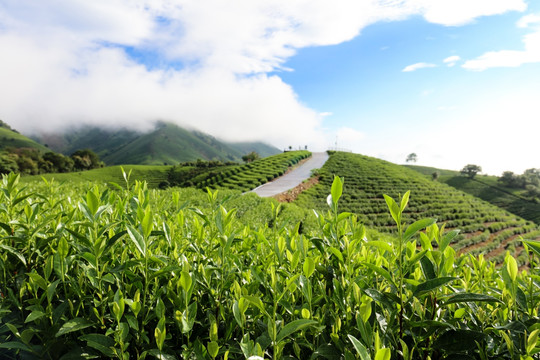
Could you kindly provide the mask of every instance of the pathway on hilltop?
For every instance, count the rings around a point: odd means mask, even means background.
[[[264,184],[251,191],[262,197],[270,197],[284,192],[295,187],[311,176],[311,171],[322,167],[329,157],[329,155],[325,152],[318,153],[312,153],[312,156],[300,166],[273,181]]]

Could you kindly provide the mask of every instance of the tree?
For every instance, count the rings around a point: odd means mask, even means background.
[[[7,152],[3,152],[1,153],[0,154],[0,174],[7,174],[11,172],[18,172],[19,170],[18,164],[17,162],[18,156],[15,154],[11,154]]]
[[[62,173],[71,171],[73,168],[73,163],[74,163],[72,159],[61,154],[56,153],[52,152],[48,152],[43,155],[43,160],[48,163],[52,164],[52,169],[49,171],[56,172],[60,172]]]
[[[101,167],[104,165],[99,159],[98,155],[91,150],[87,149],[83,150],[78,150],[71,155],[71,157],[74,163],[74,168],[78,170],[88,170]]]
[[[407,164],[409,162],[417,162],[417,155],[416,153],[412,153],[407,156],[406,160]]]
[[[436,171],[432,173],[432,179],[433,181],[437,181],[439,177],[440,173],[439,175],[439,172]]]
[[[471,179],[473,179],[478,173],[482,171],[482,169],[480,166],[471,164],[467,164],[461,171],[461,174],[470,178]]]
[[[540,184],[540,169],[532,168],[531,169],[527,169],[523,174],[524,182],[528,185],[539,186]]]
[[[504,184],[505,186],[510,187],[520,187],[519,184],[519,177],[511,171],[504,171],[501,177],[500,177],[496,180]]]
[[[253,151],[252,152],[246,155],[242,156],[242,160],[247,163],[249,163],[259,158],[259,154],[257,152]]]

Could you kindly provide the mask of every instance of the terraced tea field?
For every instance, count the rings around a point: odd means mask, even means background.
[[[485,257],[500,263],[504,257],[504,250],[508,248],[521,263],[527,262],[519,239],[540,239],[540,229],[538,225],[447,185],[432,181],[419,173],[409,169],[377,159],[355,154],[337,152],[331,156],[323,168],[319,184],[300,195],[296,203],[302,206],[322,209],[326,207],[326,198],[335,174],[345,178],[344,194],[341,199],[340,209],[358,214],[360,220],[367,226],[382,231],[392,231],[393,219],[388,213],[383,193],[396,198],[411,190],[410,204],[404,216],[409,223],[419,219],[429,217],[436,218],[439,224],[445,223],[446,229],[459,229],[461,234],[454,239],[452,246],[461,253],[485,254]]]
[[[506,187],[498,181],[498,177],[485,175],[478,176],[473,179],[459,175],[460,172],[426,167],[422,166],[407,165],[407,167],[419,172],[431,178],[434,171],[440,174],[438,181],[444,183],[488,202],[496,206],[506,210],[523,218],[534,222],[540,225],[540,203],[537,202],[523,195],[524,190]]]
[[[174,169],[170,177],[170,183],[181,187],[192,186],[203,189],[207,187],[214,189],[219,188],[238,190],[243,192],[251,190],[284,174],[288,169],[307,157],[311,156],[310,151],[291,151],[253,161],[253,162],[242,165],[234,165],[215,167],[216,168],[186,169],[181,166]],[[185,176],[181,174],[186,171],[192,171],[193,176]],[[182,176],[182,181],[176,181],[175,178]]]

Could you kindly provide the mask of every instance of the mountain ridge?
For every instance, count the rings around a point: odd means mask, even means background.
[[[47,144],[50,148],[64,154],[69,154],[81,148],[87,148],[97,153],[107,165],[131,164],[154,165],[174,164],[187,161],[203,160],[241,161],[242,156],[252,151],[257,152],[262,158],[282,152],[275,147],[261,142],[244,142],[234,143],[222,141],[212,136],[197,130],[189,130],[168,122],[156,122],[155,128],[149,132],[140,132],[128,129],[108,130],[103,128],[86,126],[63,133],[42,133],[33,138],[43,144]]]

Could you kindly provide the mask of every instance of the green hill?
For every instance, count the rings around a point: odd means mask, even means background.
[[[405,221],[409,223],[422,218],[431,217],[437,218],[439,223],[445,223],[447,228],[460,229],[461,234],[455,238],[454,249],[461,252],[484,253],[489,258],[499,262],[503,260],[505,248],[518,254],[523,250],[518,238],[536,239],[540,238],[540,229],[538,225],[450,186],[434,181],[418,172],[405,167],[362,155],[337,152],[333,154],[321,170],[322,175],[319,184],[301,194],[296,201],[299,206],[327,209],[327,195],[330,191],[334,174],[345,178],[345,187],[343,196],[340,202],[340,210],[356,213],[364,224],[381,231],[392,231],[394,220],[389,216],[383,193],[396,198],[411,189],[411,200],[405,214]],[[522,257],[522,264],[527,261]]]
[[[25,136],[17,132],[12,129],[6,124],[0,120],[0,151],[9,148],[29,148],[36,149],[42,152],[50,151],[48,148]]]
[[[234,149],[238,152],[243,155],[248,154],[252,152],[256,152],[262,158],[274,155],[279,154],[281,151],[275,147],[264,143],[256,142],[242,142],[238,143],[225,143],[230,147]]]
[[[225,143],[207,134],[197,131],[187,130],[174,124],[163,122],[158,122],[154,130],[146,133],[137,132],[127,129],[110,130],[94,127],[84,127],[72,130],[62,134],[42,134],[36,138],[42,143],[47,144],[54,150],[68,155],[79,149],[90,149],[97,153],[107,165],[134,164],[157,165],[167,164],[171,165],[186,161],[205,160],[240,161],[242,156],[252,151],[258,152],[261,157],[273,155],[280,152],[277,148],[263,143]]]
[[[437,181],[445,183],[459,190],[463,191],[519,216],[527,220],[540,224],[540,204],[533,200],[527,198],[522,195],[524,190],[506,187],[501,182],[497,181],[498,177],[485,175],[477,176],[473,179],[459,175],[461,174],[457,171],[443,170],[419,166],[407,166],[416,171],[429,176],[435,171],[439,172],[441,175]]]
[[[125,182],[122,172],[122,168],[127,174],[131,172],[130,179],[132,183],[136,180],[148,182],[148,188],[168,187],[168,186],[229,189],[231,190],[248,191],[279,176],[303,159],[312,155],[307,151],[292,151],[260,159],[248,164],[226,163],[211,161],[200,161],[184,163],[176,166],[154,165],[119,165],[79,172],[47,174],[25,177],[20,181],[27,182],[39,181],[43,178],[49,181],[53,179],[59,183],[70,182],[92,182],[115,183],[123,186]]]

